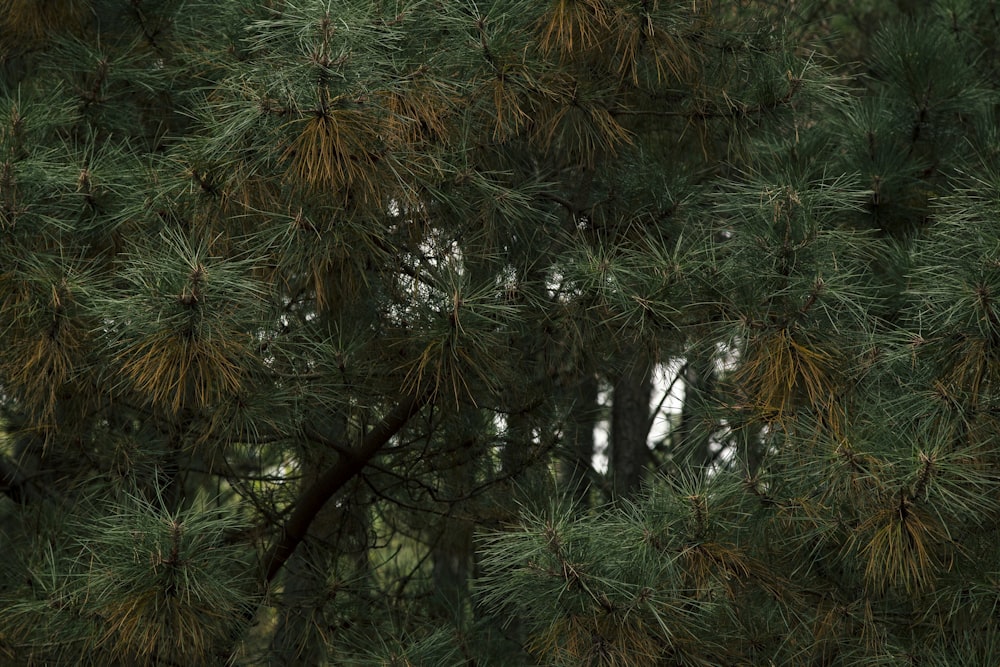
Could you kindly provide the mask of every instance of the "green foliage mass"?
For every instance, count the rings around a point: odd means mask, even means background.
[[[998,528],[1000,517],[1000,135],[997,120],[1000,17],[985,0],[754,2],[640,0],[165,0],[0,0],[0,545],[0,665],[998,665]]]

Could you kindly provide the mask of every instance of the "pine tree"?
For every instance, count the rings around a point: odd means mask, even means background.
[[[527,503],[518,530],[492,533],[485,544],[483,590],[488,606],[519,618],[529,649],[541,664],[642,665],[678,664],[989,665],[999,660],[995,608],[997,465],[993,401],[996,273],[995,53],[981,26],[991,24],[988,3],[939,3],[923,14],[891,17],[873,35],[856,93],[798,114],[791,128],[764,128],[743,174],[718,184],[711,215],[717,241],[706,269],[715,277],[715,315],[699,335],[718,346],[719,390],[705,407],[726,430],[716,437],[726,461],[699,475],[683,474],[652,480],[637,499],[581,517],[560,501]]]
[[[0,529],[9,548],[0,589],[0,659],[17,665],[412,664],[903,664],[909,657],[995,663],[992,528],[997,499],[992,420],[996,212],[995,60],[989,3],[946,2],[906,17],[877,2],[878,32],[842,17],[836,26],[805,16],[760,3],[586,0],[451,2],[233,0],[225,3],[0,1],[0,304],[3,443]],[[650,449],[651,383],[672,368],[687,392],[663,442]],[[607,475],[593,467],[595,425],[611,419]],[[851,58],[863,58],[867,78],[852,78]]]

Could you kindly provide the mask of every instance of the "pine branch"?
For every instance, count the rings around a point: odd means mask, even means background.
[[[363,470],[366,466],[428,401],[433,392],[425,390],[405,397],[377,424],[365,436],[360,446],[349,455],[341,451],[339,460],[324,471],[316,481],[300,495],[283,527],[281,535],[261,559],[261,569],[265,574],[263,583],[268,584],[274,579],[305,537],[310,526],[320,511],[332,497]],[[233,636],[234,641],[251,621],[256,609],[251,605],[246,608],[244,618],[245,624],[238,624]]]
[[[389,441],[429,400],[431,392],[426,391],[403,398],[365,437],[360,447],[350,453],[342,452],[338,461],[322,473],[315,483],[300,495],[279,537],[262,559],[266,582],[271,582],[304,538],[311,524],[326,502],[364,469],[370,460],[378,454]]]

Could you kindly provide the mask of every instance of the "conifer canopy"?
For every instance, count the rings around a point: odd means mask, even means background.
[[[710,0],[0,0],[0,545],[0,665],[186,666],[209,665],[489,666],[1000,665],[1000,144],[1000,17],[986,0],[751,2]]]

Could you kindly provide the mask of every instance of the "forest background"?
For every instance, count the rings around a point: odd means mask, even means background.
[[[14,665],[1000,665],[1000,439],[1000,126],[997,119],[1000,12],[988,1],[334,0],[0,0],[0,545],[0,663]]]

